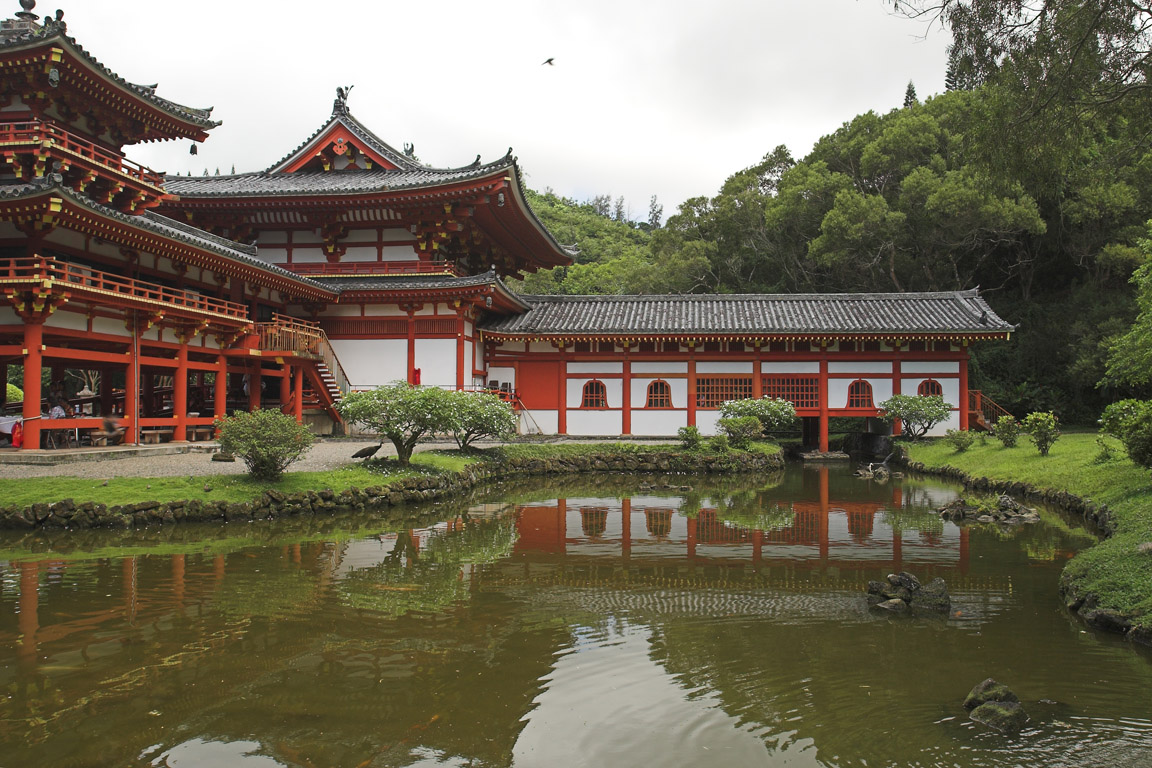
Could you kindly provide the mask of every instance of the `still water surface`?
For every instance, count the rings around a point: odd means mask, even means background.
[[[691,477],[691,490],[646,487],[644,478],[605,477],[504,485],[473,499],[437,504],[420,523],[396,524],[384,513],[210,528],[186,526],[127,534],[85,532],[0,535],[0,766],[341,767],[398,766],[1152,766],[1152,658],[1118,639],[1088,631],[1065,612],[1055,591],[1060,567],[1092,537],[1050,514],[1043,524],[1011,532],[943,523],[933,510],[958,492],[940,481],[912,479],[877,485],[836,470],[792,468],[780,476],[713,481]],[[947,580],[955,605],[946,619],[898,619],[869,613],[862,591],[867,581],[900,569]],[[960,704],[970,687],[991,675],[1015,688],[1033,719],[1025,733],[1009,738],[970,724]]]

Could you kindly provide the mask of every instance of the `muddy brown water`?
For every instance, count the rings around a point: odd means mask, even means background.
[[[931,478],[869,483],[838,469],[792,467],[778,476],[716,480],[613,476],[507,483],[478,496],[429,506],[420,523],[397,523],[383,513],[205,528],[189,526],[150,531],[0,534],[0,768],[39,766],[301,767],[438,766],[1152,766],[1152,657],[1118,638],[1089,631],[1063,609],[1055,587],[1062,565],[1093,536],[1050,512],[1041,525],[1008,530],[943,523],[933,510],[958,495],[958,487]],[[863,586],[897,569],[947,580],[954,608],[944,617],[901,619],[868,611]],[[960,704],[970,688],[989,675],[1013,687],[1033,719],[1020,735],[1003,736],[969,722]]]

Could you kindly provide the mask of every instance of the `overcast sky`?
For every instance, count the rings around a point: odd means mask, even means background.
[[[412,141],[422,162],[439,167],[467,165],[479,153],[485,161],[497,159],[512,145],[531,187],[582,200],[598,194],[624,195],[635,219],[646,219],[649,196],[657,194],[668,216],[689,196],[714,195],[728,175],[754,163],[780,143],[802,158],[817,139],[863,111],[885,112],[900,105],[909,79],[922,97],[942,91],[947,33],[891,14],[888,0],[578,0],[574,2],[447,0],[395,3],[372,0],[199,0],[195,3],[171,0],[41,0],[35,11],[43,16],[62,6],[71,35],[95,57],[131,82],[159,84],[158,95],[188,106],[214,106],[219,125],[192,158],[187,141],[128,147],[129,158],[169,173],[263,170],[292,150],[328,119],[336,86],[355,85],[348,103],[353,114],[396,149]],[[9,17],[18,8],[17,0],[4,0]]]

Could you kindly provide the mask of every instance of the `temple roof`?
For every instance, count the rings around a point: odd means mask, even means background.
[[[352,294],[400,293],[411,291],[428,294],[465,291],[469,293],[484,292],[500,295],[502,306],[511,311],[526,311],[530,306],[513,293],[495,272],[489,271],[476,275],[466,276],[406,274],[388,275],[362,275],[343,277],[316,277],[317,282],[340,294],[352,298]]]
[[[57,18],[46,17],[41,25],[31,18],[8,19],[0,23],[0,55],[29,54],[37,49],[58,47],[112,90],[120,92],[123,98],[142,102],[164,114],[182,127],[178,134],[202,140],[206,136],[205,131],[221,124],[211,119],[212,108],[195,108],[181,105],[156,95],[156,85],[142,85],[129,82],[104,65],[66,34],[67,25],[61,19],[62,14],[57,11]],[[26,66],[33,62],[29,57],[15,62],[14,66]],[[45,85],[52,85],[45,75]]]
[[[423,167],[409,170],[300,171],[291,173],[263,171],[215,176],[167,176],[165,183],[166,190],[183,198],[216,197],[238,197],[350,195],[413,189],[478,178],[511,168],[511,163],[505,160],[485,165],[458,169],[435,169]]]
[[[618,334],[742,334],[761,335],[784,334],[962,334],[1003,336],[1016,328],[996,315],[979,295],[977,289],[965,291],[922,293],[751,295],[621,296],[521,296],[532,307],[523,314],[491,320],[482,329],[487,333],[503,335]]]
[[[139,215],[129,215],[100,204],[62,184],[60,178],[50,176],[28,183],[0,184],[0,200],[29,200],[42,196],[51,196],[63,199],[102,218],[116,221],[122,225],[195,248],[274,276],[279,283],[289,282],[296,285],[301,293],[309,295],[333,295],[334,291],[320,282],[300,276],[257,257],[255,247],[235,242],[149,211]]]

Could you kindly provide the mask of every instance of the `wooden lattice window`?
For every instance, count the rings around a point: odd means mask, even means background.
[[[783,399],[789,401],[797,408],[818,408],[820,404],[820,394],[819,379],[815,377],[777,376],[763,377],[762,384],[764,397]]]
[[[655,380],[648,385],[646,405],[647,408],[672,408],[671,387],[667,381],[659,380]]]
[[[583,388],[582,403],[581,408],[607,408],[607,403],[606,388],[604,382],[597,380],[592,380],[585,383]]]
[[[872,387],[870,383],[864,380],[856,380],[851,383],[848,390],[848,397],[847,408],[874,408],[873,404]]]
[[[943,392],[941,384],[935,380],[929,379],[924,381],[919,385],[917,394],[920,396],[942,396]]]
[[[752,397],[752,376],[728,377],[698,377],[697,382],[697,407],[704,408],[717,408],[724,402],[731,400],[747,399]]]

